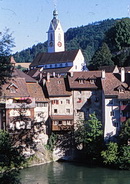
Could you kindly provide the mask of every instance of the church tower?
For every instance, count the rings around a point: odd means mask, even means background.
[[[48,32],[48,53],[59,52],[65,51],[64,40],[64,33],[61,26],[60,21],[56,18],[58,17],[58,13],[56,9],[53,12],[53,18],[50,24],[50,26]]]

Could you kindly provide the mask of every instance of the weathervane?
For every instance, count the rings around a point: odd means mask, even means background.
[[[53,0],[54,8],[56,11],[57,4],[57,0]]]

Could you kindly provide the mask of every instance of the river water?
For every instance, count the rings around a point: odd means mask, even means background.
[[[61,163],[57,162],[53,162],[55,163],[51,163],[39,166],[36,166],[29,168],[21,170],[20,175],[21,180],[22,184],[130,184],[130,172],[128,171],[124,171],[108,169],[104,168],[94,167],[92,168],[82,164],[78,164],[62,162]]]

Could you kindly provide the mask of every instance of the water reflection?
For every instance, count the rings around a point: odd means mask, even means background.
[[[22,184],[87,184],[114,184],[129,184],[130,179],[129,172],[130,171],[125,171],[113,170],[101,168],[89,168],[84,165],[78,164],[63,163],[59,163],[55,162],[55,163],[46,164],[41,166],[38,166],[22,170],[20,175]]]

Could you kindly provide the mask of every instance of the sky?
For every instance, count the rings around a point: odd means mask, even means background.
[[[10,32],[11,33],[15,43],[15,48],[13,49],[13,53],[17,52],[37,44],[38,42],[44,43],[47,39],[47,33],[49,26],[50,22],[53,17],[53,11],[55,7],[58,11],[58,17],[61,23],[64,32],[66,32],[69,28],[80,27],[80,26],[90,24],[97,21],[114,18],[130,17],[130,0],[0,0],[0,32],[4,32],[5,28],[9,28]]]

